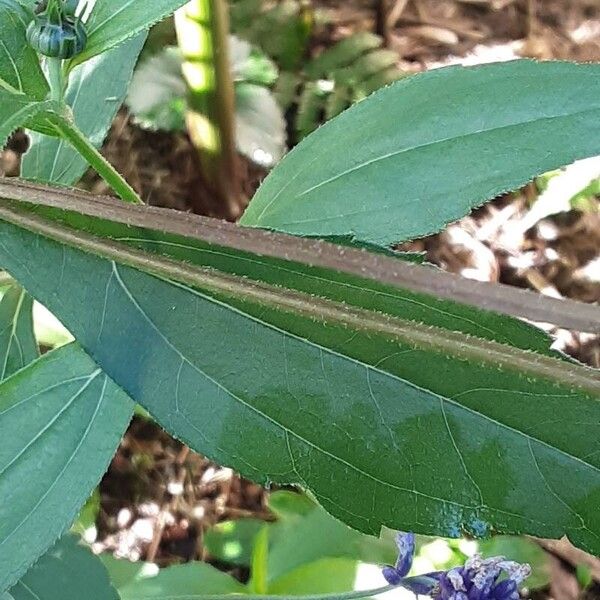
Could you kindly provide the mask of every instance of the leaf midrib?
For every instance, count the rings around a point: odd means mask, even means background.
[[[167,337],[147,314],[139,304],[120,276],[115,262],[111,261],[113,268],[113,273],[130,301],[136,309],[173,351],[194,370],[211,382],[233,399],[260,416],[285,433],[292,435],[301,442],[329,457],[341,463],[374,482],[395,490],[410,493],[447,504],[473,510],[484,508],[482,505],[472,506],[429,495],[414,489],[404,488],[379,478],[361,469],[355,465],[321,447],[292,430],[269,415],[248,403],[206,373],[183,354],[176,345]],[[415,388],[420,389],[412,384],[396,376],[359,361],[351,357],[341,355],[332,350],[298,337],[275,326],[262,321],[222,302],[177,282],[167,282],[203,299],[239,314],[265,327],[276,331],[287,337],[299,340],[320,350],[356,363],[361,366]],[[447,403],[472,414],[535,443],[545,447],[556,453],[580,463],[585,467],[593,471],[600,472],[599,468],[585,462],[581,459],[532,436],[509,426],[471,408],[460,404],[450,398],[446,398],[427,390],[433,397],[437,397],[441,403]],[[500,513],[516,516],[508,511],[489,506],[490,509]],[[180,415],[187,419],[185,415],[178,411]]]

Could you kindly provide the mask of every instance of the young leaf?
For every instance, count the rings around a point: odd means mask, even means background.
[[[66,96],[67,103],[72,107],[75,121],[78,126],[96,147],[100,147],[117,111],[123,102],[136,60],[146,37],[145,32],[128,41],[124,44],[74,69],[70,75]],[[51,137],[38,133],[32,133],[30,147],[22,160],[21,175],[25,178],[68,185],[73,185],[81,178],[88,166],[87,161],[63,138]]]
[[[353,235],[356,239],[384,245],[433,233],[499,193],[517,188],[536,175],[590,155],[600,154],[600,65],[550,62],[540,63],[524,60],[469,68],[453,67],[426,72],[399,82],[372,95],[328,123],[295,148],[267,178],[242,217],[241,223],[308,236]]]
[[[71,523],[105,470],[132,415],[133,404],[127,397],[77,345],[69,345],[46,355],[0,384],[0,430],[4,432],[0,446],[0,526],[0,592],[17,582],[31,564],[42,554]]]
[[[153,563],[148,563],[140,561],[132,562],[127,559],[117,559],[110,553],[106,552],[99,555],[101,560],[109,574],[109,577],[114,587],[120,589],[141,579],[156,575],[156,571],[158,570],[158,566]]]
[[[224,594],[242,594],[247,593],[247,588],[231,576],[206,563],[200,562],[194,562],[188,564],[174,566],[161,570],[158,575],[132,582],[119,589],[120,600],[164,600],[168,598],[184,598],[191,600],[196,598],[200,600],[207,595]]]
[[[221,522],[206,531],[203,540],[204,546],[212,558],[230,564],[248,567],[251,563],[254,540],[265,524],[264,520],[256,518],[243,518]]]
[[[275,580],[269,587],[269,594],[280,595],[291,599],[296,596],[353,591],[357,575],[358,561],[346,558],[321,557],[313,562],[305,564]]]
[[[29,23],[33,18],[33,14],[16,0],[0,0],[0,89],[11,92],[25,95],[34,100],[42,100],[47,94],[49,90],[47,82],[42,72],[37,54],[29,45],[26,39],[26,29]]]
[[[270,586],[268,591],[272,592],[271,586],[279,580],[283,580],[296,570],[324,558],[343,558],[348,560],[389,564],[396,560],[395,547],[392,539],[376,539],[351,529],[327,513],[317,505],[308,515],[296,520],[281,533],[276,530],[269,556],[268,570]],[[270,527],[281,527],[282,523],[276,523]]]
[[[56,545],[43,556],[21,579],[9,592],[14,600],[83,600],[119,600],[119,596],[110,583],[107,572],[99,558],[95,557],[88,549],[78,544],[75,537],[68,535],[58,541]]]
[[[0,89],[0,149],[4,147],[9,136],[19,127],[23,126],[28,120],[45,111],[55,108],[55,103],[48,101],[44,102],[40,102],[33,100],[21,95],[17,95]]]
[[[215,244],[206,253],[224,265],[222,269],[194,267],[88,236],[5,206],[2,210],[0,261],[65,322],[104,370],[167,429],[200,452],[260,482],[298,483],[310,488],[326,509],[355,528],[376,534],[382,526],[457,537],[464,531],[481,537],[493,531],[530,533],[547,537],[569,535],[574,542],[592,551],[600,550],[600,521],[596,508],[600,492],[600,459],[597,451],[600,383],[594,370],[485,339],[503,334],[483,329],[482,338],[456,333],[450,320],[423,305],[423,317],[437,319],[438,327],[403,320],[402,305],[387,304],[388,294],[373,294],[363,279],[343,280],[323,270],[311,283],[315,293],[295,289],[294,263],[247,254],[225,253]],[[261,232],[241,232],[265,240],[279,241]],[[332,250],[324,244],[312,246],[316,255]],[[264,283],[278,271],[278,285]],[[476,326],[456,320],[460,328]],[[147,241],[161,240],[157,231]],[[227,263],[240,274],[227,273]],[[248,443],[238,445],[241,434]]]
[[[187,0],[153,0],[149,2],[141,0],[103,0],[96,3],[87,22],[88,42],[84,51],[72,60],[71,67],[78,65],[95,56],[102,53],[147,29],[185,4]]]
[[[38,349],[33,329],[33,320],[32,316],[33,300],[23,289],[16,285],[6,292],[0,301],[0,381],[32,362],[39,356]]]

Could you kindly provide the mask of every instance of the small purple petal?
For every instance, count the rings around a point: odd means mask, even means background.
[[[442,572],[433,573],[404,579],[401,586],[417,595],[431,595],[438,587],[438,577]]]
[[[459,591],[466,591],[466,586],[463,577],[462,569],[458,568],[454,568],[447,572],[447,577],[451,584],[454,590]]]
[[[382,569],[383,576],[387,582],[391,585],[399,585],[403,578],[394,567],[387,566]]]
[[[519,600],[519,595],[517,583],[511,579],[504,580],[494,587],[491,594],[491,598],[494,600]]]
[[[531,573],[531,568],[529,564],[525,563],[521,564],[513,561],[503,561],[499,566],[508,576],[512,580],[517,584],[522,583],[525,579],[529,577]]]
[[[411,568],[415,551],[415,535],[412,533],[406,533],[398,532],[396,535],[396,544],[399,552],[395,567],[398,574],[402,577],[407,575]]]
[[[474,586],[482,590],[490,588],[502,570],[500,566],[503,562],[506,562],[504,557],[499,556],[486,559],[480,559],[472,561],[472,566],[470,570],[473,576],[471,576]]]

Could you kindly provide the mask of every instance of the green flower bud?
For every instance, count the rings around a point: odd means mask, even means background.
[[[87,34],[85,25],[81,20],[70,15],[65,15],[57,23],[44,12],[35,17],[27,29],[27,39],[29,44],[38,52],[43,55],[63,59],[69,59],[82,52],[87,42]]]

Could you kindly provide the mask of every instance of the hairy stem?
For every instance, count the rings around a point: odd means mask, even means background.
[[[0,219],[67,245],[154,275],[166,280],[201,290],[208,295],[246,301],[274,309],[304,316],[320,322],[341,324],[349,329],[380,334],[390,339],[396,339],[415,348],[441,353],[507,370],[578,389],[596,396],[600,396],[600,372],[578,364],[515,348],[496,342],[468,336],[463,334],[402,319],[297,291],[254,281],[210,268],[192,266],[172,259],[134,249],[109,239],[98,238],[63,226],[38,216],[24,212],[4,201],[0,201]]]
[[[418,293],[426,294],[498,313],[549,323],[569,329],[600,334],[600,307],[567,299],[556,299],[526,290],[505,285],[471,280],[427,266],[410,264],[395,258],[320,241],[238,226],[221,221],[187,213],[147,206],[128,206],[109,197],[91,196],[80,191],[60,189],[18,180],[0,178],[0,197],[25,203],[76,211],[85,215],[186,237],[252,254],[330,269]]]
[[[73,146],[88,162],[122,200],[134,204],[144,204],[135,191],[120,174],[102,155],[76,126],[76,125],[65,118],[59,117],[55,117],[49,122],[60,135],[69,141]]]

